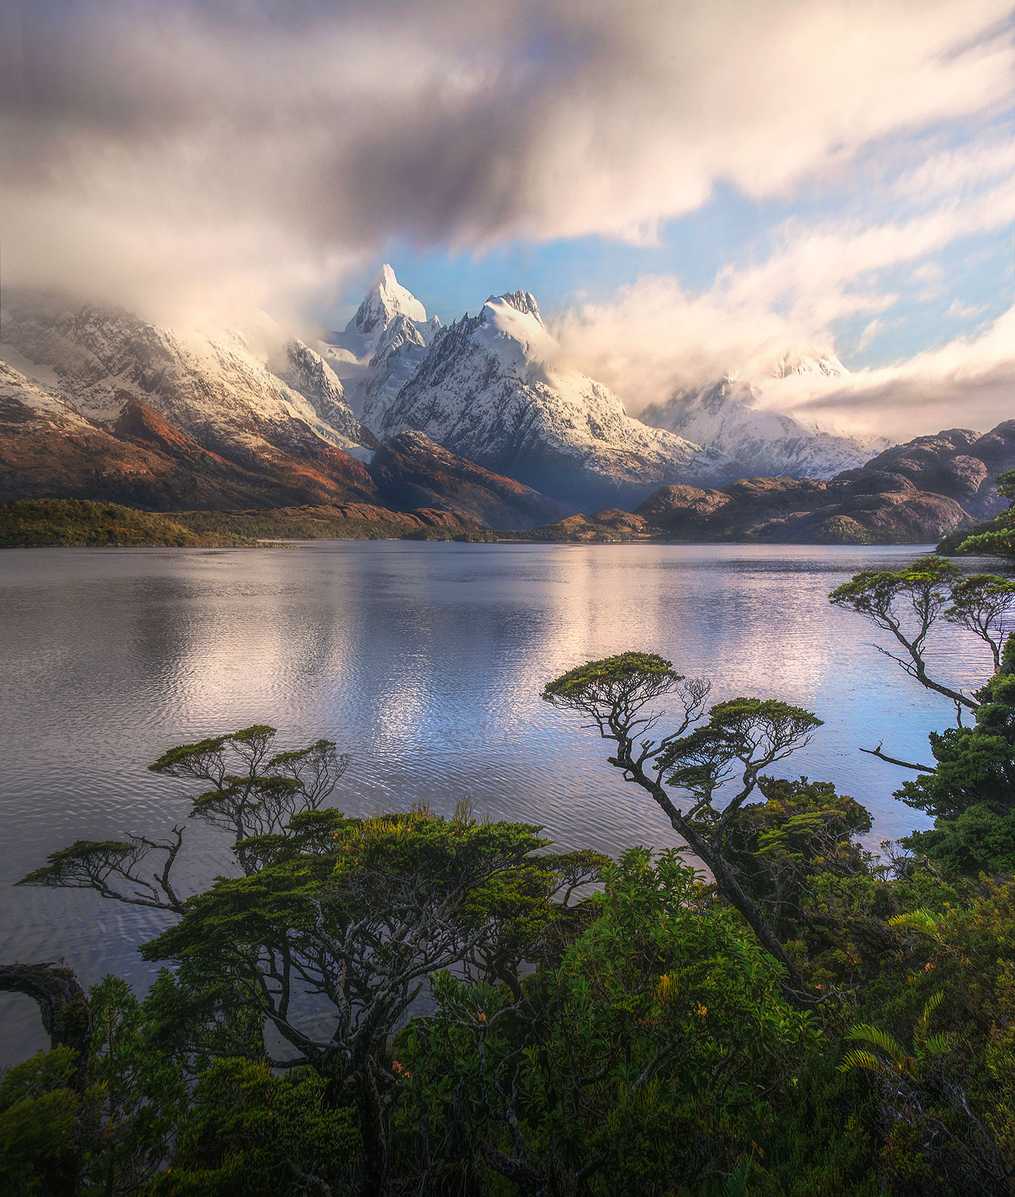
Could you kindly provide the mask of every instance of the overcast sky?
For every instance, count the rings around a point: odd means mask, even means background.
[[[487,295],[521,287],[535,293],[573,363],[618,390],[633,411],[674,389],[738,370],[760,378],[784,352],[834,349],[855,375],[846,386],[768,385],[763,401],[819,419],[903,437],[951,426],[984,428],[1015,415],[1015,104],[1015,21],[1011,3],[982,0],[465,0],[335,2],[290,0],[0,0],[0,226],[3,284],[60,287],[118,301],[161,319],[236,319],[252,304],[302,320],[345,321],[380,261],[391,260],[401,280],[445,320],[480,307]]]

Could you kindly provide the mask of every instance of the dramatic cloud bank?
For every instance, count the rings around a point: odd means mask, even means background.
[[[843,429],[905,438],[948,425],[984,428],[1015,415],[1015,306],[979,330],[890,367],[857,372],[845,386],[836,380],[810,376],[772,380],[772,371],[785,355],[832,350],[834,321],[847,316],[870,315],[857,349],[876,335],[899,295],[885,287],[882,275],[905,268],[924,300],[946,295],[940,266],[927,258],[960,238],[1010,226],[1015,220],[1015,155],[1009,145],[991,145],[935,157],[898,181],[894,206],[897,219],[881,224],[854,219],[827,226],[793,223],[773,234],[775,247],[768,258],[744,270],[723,270],[709,290],[691,295],[673,277],[648,277],[622,290],[608,303],[587,304],[561,317],[555,330],[568,356],[616,389],[634,412],[680,389],[711,382],[733,369],[762,388],[762,404]],[[946,317],[974,317],[981,312],[955,301],[940,304]],[[973,181],[985,185],[972,198],[965,193]]]
[[[4,284],[60,287],[114,298],[154,315],[228,311],[289,298],[296,307],[313,290],[341,284],[396,243],[479,254],[500,245],[599,235],[651,246],[667,223],[705,205],[720,184],[757,203],[833,189],[856,171],[879,171],[875,150],[914,133],[994,119],[1010,98],[1014,60],[1008,0],[646,0],[630,6],[611,0],[437,0],[425,5],[398,0],[0,0],[0,210]],[[567,348],[592,373],[602,365],[608,381],[627,370],[622,332],[646,304],[670,349],[637,363],[643,374],[620,385],[635,407],[671,384],[802,338],[822,338],[844,313],[870,313],[870,337],[892,294],[868,276],[899,262],[913,262],[955,237],[1011,219],[1012,139],[1002,137],[893,160],[890,191],[904,218],[824,227],[801,215],[756,264],[719,278],[712,292],[690,296],[676,279],[650,279],[561,322]],[[963,189],[971,177],[996,184],[971,196]]]

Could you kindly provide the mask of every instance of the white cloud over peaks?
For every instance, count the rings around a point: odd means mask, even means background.
[[[881,369],[861,371],[851,376],[843,386],[833,385],[820,394],[798,386],[795,395],[788,391],[780,405],[800,417],[876,431],[900,440],[946,428],[962,427],[985,431],[1003,421],[1015,419],[1015,305],[979,334],[959,337],[940,348],[921,353],[905,362]]]
[[[834,349],[834,323],[849,316],[869,314],[857,351],[905,318],[903,286],[923,302],[947,294],[947,275],[940,263],[928,258],[959,238],[1005,228],[1015,221],[1015,164],[1005,152],[993,153],[986,188],[956,191],[955,178],[968,179],[979,151],[965,154],[956,170],[943,170],[941,156],[910,204],[896,199],[897,218],[884,223],[846,219],[808,224],[798,217],[771,231],[769,255],[752,263],[725,267],[708,290],[693,295],[670,276],[645,277],[604,302],[580,305],[557,320],[556,331],[566,354],[579,368],[613,386],[634,413],[680,388],[711,383],[730,370],[762,385],[762,404],[786,412],[797,412],[839,427],[905,438],[949,424],[986,427],[1015,416],[1015,342],[1007,316],[990,333],[974,339],[966,337],[889,369],[859,372],[847,385],[810,375],[773,381],[772,368],[786,354]],[[968,319],[987,309],[954,300],[943,317]],[[927,395],[927,413],[917,413],[921,393]],[[953,409],[968,403],[969,413],[960,417]],[[936,192],[929,175],[940,181]]]
[[[432,3],[300,0],[281,6],[273,0],[93,0],[86,4],[0,0],[0,208],[8,283],[57,282],[103,290],[135,303],[142,294],[210,305],[298,291],[347,266],[359,266],[393,238],[474,251],[515,237],[540,240],[598,233],[650,242],[661,222],[702,205],[720,179],[753,197],[786,195],[820,172],[842,170],[858,151],[878,138],[993,111],[1010,89],[1014,49],[1004,22],[1011,5],[1000,0],[722,0],[567,1],[551,6],[540,0],[436,0]]]
[[[976,334],[957,337],[945,345],[885,368],[860,370],[844,379],[801,375],[777,379],[769,377],[775,364],[788,352],[819,353],[833,348],[829,331],[798,316],[784,316],[760,303],[735,305],[714,294],[696,297],[685,295],[671,278],[643,279],[607,305],[589,305],[561,320],[555,329],[569,361],[615,388],[633,413],[680,388],[715,381],[732,368],[761,389],[760,405],[836,430],[884,435],[900,441],[956,426],[986,430],[1015,416],[1015,306]]]

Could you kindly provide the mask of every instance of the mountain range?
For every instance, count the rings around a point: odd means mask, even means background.
[[[808,427],[790,416],[759,406],[763,394],[759,386],[730,374],[711,384],[698,388],[677,390],[665,403],[651,405],[641,413],[642,420],[696,442],[709,445],[731,461],[735,477],[778,476],[827,478],[846,469],[859,467],[892,444],[886,438],[849,436],[829,432],[816,425]],[[773,377],[813,374],[831,378],[845,378],[849,373],[833,354],[782,360]]]
[[[246,327],[209,332],[166,328],[119,309],[24,293],[5,298],[0,329],[0,496],[106,498],[156,510],[233,510],[325,504],[451,511],[494,528],[532,528],[579,510],[632,509],[666,486],[716,494],[742,478],[772,477],[784,484],[816,478],[830,495],[887,478],[885,493],[898,493],[898,478],[956,500],[962,517],[981,518],[997,506],[988,453],[977,456],[978,433],[949,433],[950,457],[917,440],[905,446],[838,435],[764,408],[758,386],[731,373],[708,387],[681,391],[633,419],[611,389],[571,368],[528,291],[491,296],[475,316],[468,314],[446,327],[383,266],[345,330],[305,341],[288,335],[266,316]],[[848,373],[832,354],[785,356],[774,374],[816,373],[835,378]],[[862,482],[849,477],[863,466]]]

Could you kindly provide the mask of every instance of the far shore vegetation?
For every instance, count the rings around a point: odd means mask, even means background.
[[[410,539],[490,541],[496,535],[482,528],[406,528],[406,521],[362,520],[343,518],[327,507],[301,509],[303,514],[275,510],[232,512],[206,511],[159,513],[147,512],[113,503],[76,499],[25,499],[0,504],[0,548],[63,546],[75,547],[257,547],[267,541],[334,539]]]
[[[57,546],[80,547],[127,546],[201,547],[253,543],[247,539],[226,533],[197,531],[186,526],[175,518],[111,503],[74,499],[23,499],[0,504],[0,548]]]
[[[17,499],[0,504],[0,548],[63,546],[70,547],[255,547],[274,542],[331,539],[397,539],[491,543],[670,543],[672,538],[645,528],[644,522],[616,508],[591,515],[578,514],[529,530],[494,530],[456,515],[447,527],[433,521],[448,518],[437,512],[423,513],[429,524],[415,515],[366,507],[369,518],[360,518],[363,507],[326,506],[233,511],[149,512],[114,503],[81,499]],[[1015,470],[997,476],[998,491],[1013,503],[1009,509],[988,523],[959,530],[942,539],[937,551],[946,556],[979,555],[1015,558]],[[855,535],[844,533],[840,540],[825,543],[857,543]],[[889,537],[870,537],[880,543],[893,543]]]

